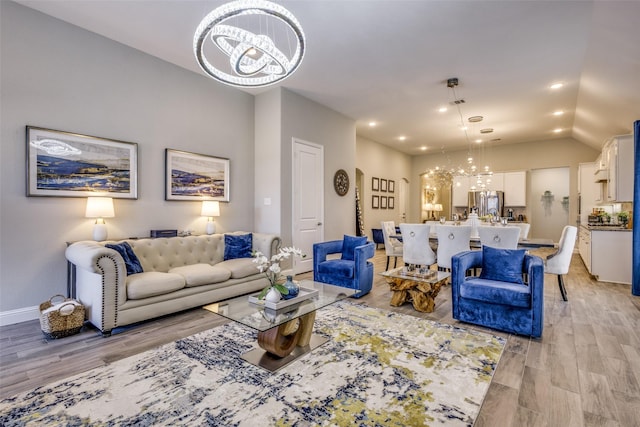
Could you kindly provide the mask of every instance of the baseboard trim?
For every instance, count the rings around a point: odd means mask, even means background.
[[[5,326],[23,322],[32,320],[39,319],[39,306],[35,306],[31,307],[27,307],[3,312],[0,312],[0,326]]]

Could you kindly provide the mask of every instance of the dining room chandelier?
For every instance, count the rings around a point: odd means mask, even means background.
[[[482,167],[478,167],[476,163],[478,156],[484,157],[484,144],[478,149],[475,148],[469,136],[468,126],[464,120],[460,105],[465,103],[464,99],[458,97],[455,89],[459,83],[459,79],[454,77],[447,79],[447,87],[451,90],[453,97],[453,103],[457,109],[461,127],[464,133],[467,144],[467,153],[466,164],[458,166],[454,175],[468,177],[470,180],[470,190],[485,190],[490,186],[493,173],[488,163]],[[468,123],[478,123],[483,120],[483,116],[473,116],[468,118]],[[480,133],[489,133],[494,130],[488,128],[480,130]]]
[[[281,5],[265,0],[237,0],[220,6],[205,16],[196,29],[193,40],[193,49],[198,63],[204,72],[216,80],[235,87],[262,87],[276,83],[290,76],[300,65],[304,56],[306,47],[305,36],[300,24],[293,14]]]

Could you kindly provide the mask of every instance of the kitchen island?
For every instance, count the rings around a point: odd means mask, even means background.
[[[579,253],[587,269],[598,281],[631,284],[632,276],[632,230],[618,226],[583,226],[579,229]]]

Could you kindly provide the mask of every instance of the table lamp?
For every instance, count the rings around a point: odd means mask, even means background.
[[[206,233],[209,235],[215,233],[215,225],[213,217],[220,216],[219,203],[218,201],[209,201],[205,200],[202,204],[201,216],[205,216],[208,217],[206,228]]]
[[[104,218],[110,218],[114,217],[114,210],[113,199],[110,197],[88,197],[86,207],[85,217],[90,218],[96,218],[93,230],[93,239],[97,241],[102,241],[106,240],[108,235],[106,225]]]

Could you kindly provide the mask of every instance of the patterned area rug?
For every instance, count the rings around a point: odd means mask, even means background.
[[[505,344],[503,338],[347,302],[341,302],[318,311],[314,332],[331,337],[327,343],[275,373],[269,373],[242,360],[239,356],[256,345],[256,333],[246,327],[231,323],[16,396],[0,402],[0,426],[42,425],[91,425],[252,426],[453,426],[473,424]]]

